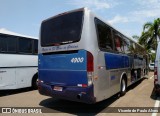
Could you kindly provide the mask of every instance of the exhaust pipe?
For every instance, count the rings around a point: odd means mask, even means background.
[[[82,95],[82,93],[81,93],[77,95],[77,99],[81,99]]]

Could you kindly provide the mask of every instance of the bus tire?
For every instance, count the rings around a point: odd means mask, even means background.
[[[38,89],[38,74],[36,74],[33,76],[32,83],[32,88],[34,89]]]
[[[126,79],[123,77],[121,81],[121,88],[120,95],[123,96],[126,94],[126,87],[127,89]]]

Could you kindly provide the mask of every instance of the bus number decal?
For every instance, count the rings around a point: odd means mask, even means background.
[[[84,59],[82,56],[81,58],[79,57],[77,58],[72,58],[71,61],[73,63],[81,63],[85,60]]]

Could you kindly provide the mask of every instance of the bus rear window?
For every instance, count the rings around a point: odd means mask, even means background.
[[[83,18],[83,11],[77,11],[72,13],[64,14],[54,17],[42,22],[41,29],[41,45],[44,46],[51,46],[70,43],[77,42],[80,40],[82,28]]]

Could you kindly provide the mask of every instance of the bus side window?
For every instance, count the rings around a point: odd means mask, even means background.
[[[38,40],[34,40],[34,54],[37,54],[38,52]]]
[[[0,52],[7,52],[7,41],[6,40],[7,36],[3,35],[1,35],[0,38]]]
[[[124,36],[123,40],[124,38],[123,44],[124,42],[124,52],[128,54],[130,54],[131,53],[129,49],[130,44],[129,40],[127,40]]]
[[[9,36],[6,40],[7,40],[7,52],[12,53],[16,53],[16,44],[17,40],[16,42],[17,38],[13,36]]]
[[[113,32],[115,43],[115,47],[116,51],[120,52],[124,52],[123,43],[123,41],[121,37],[115,32]]]
[[[32,40],[24,38],[19,38],[18,47],[19,45],[19,53],[22,53],[27,54],[25,53],[29,54],[32,54]]]
[[[105,50],[113,50],[112,38],[111,33],[111,28],[108,26],[103,22],[96,18],[95,17],[95,22],[97,30],[98,43],[100,48],[100,49]]]

